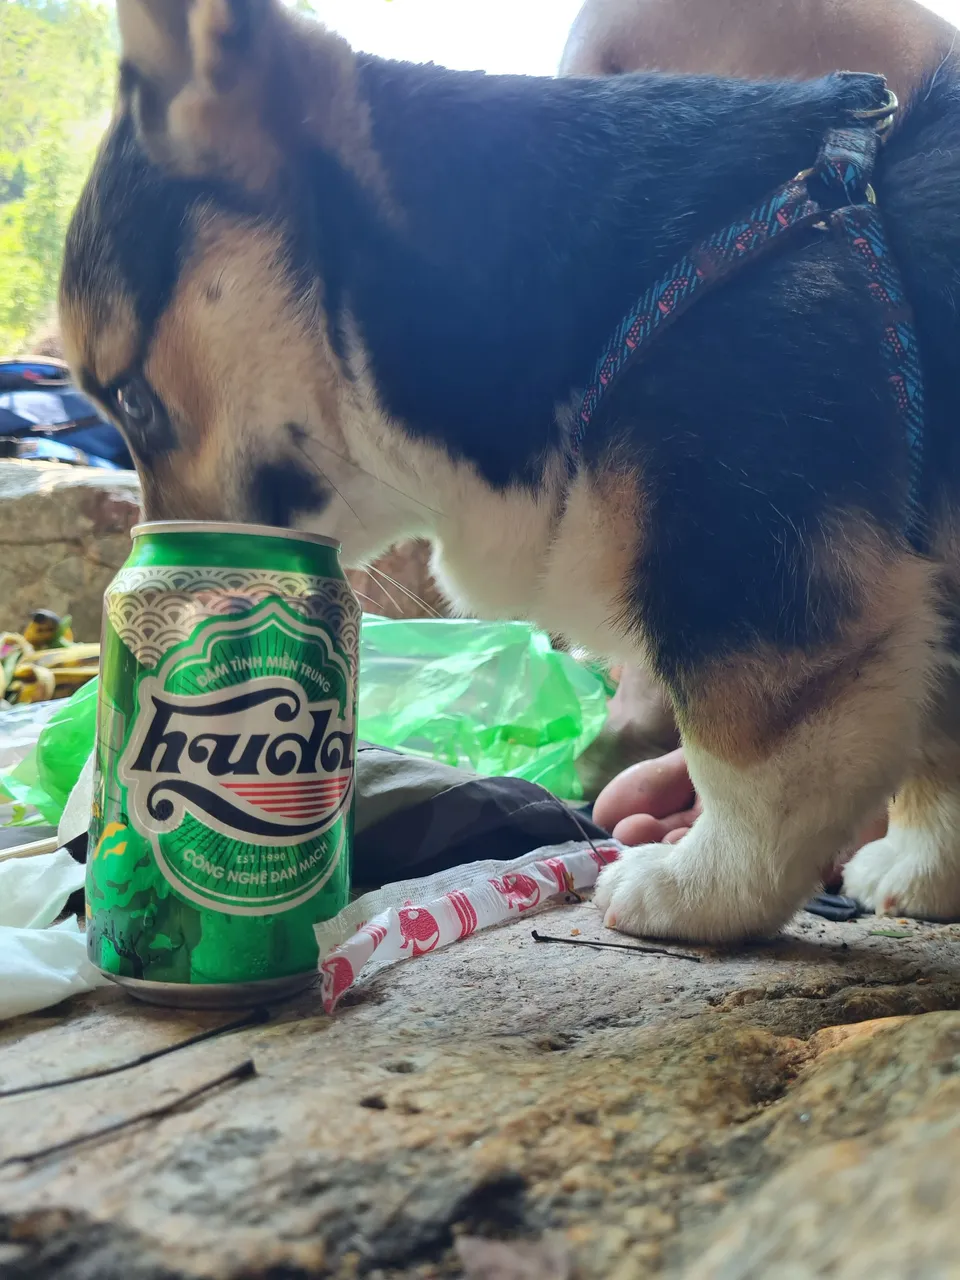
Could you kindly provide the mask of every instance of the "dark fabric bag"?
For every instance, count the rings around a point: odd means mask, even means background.
[[[360,891],[407,878],[427,876],[455,866],[488,859],[509,860],[539,848],[575,840],[605,840],[608,835],[585,814],[575,810],[535,783],[507,777],[481,777],[451,766],[363,743],[358,746],[356,781],[356,833],[353,869],[354,884]]]

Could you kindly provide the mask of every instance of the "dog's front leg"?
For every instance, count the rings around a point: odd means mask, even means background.
[[[922,570],[906,559],[870,588],[876,595],[840,642],[816,654],[767,652],[730,656],[707,671],[687,673],[675,693],[689,769],[705,810],[690,832],[674,845],[649,845],[629,850],[600,876],[595,897],[608,926],[636,935],[721,943],[770,934],[784,924],[816,885],[821,869],[854,834],[859,822],[883,804],[907,770],[916,745],[930,680],[937,624]]]

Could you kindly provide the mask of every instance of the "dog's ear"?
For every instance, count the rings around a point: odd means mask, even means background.
[[[251,190],[264,190],[276,176],[282,159],[277,143],[279,116],[291,107],[290,97],[301,68],[292,66],[284,87],[283,59],[296,56],[295,23],[275,0],[118,0],[118,21],[122,46],[120,94],[133,114],[142,141],[151,158],[186,176],[223,176]]]
[[[132,115],[145,150],[154,161],[183,176],[222,178],[252,193],[272,197],[283,189],[283,176],[295,167],[301,145],[320,146],[339,161],[388,208],[387,186],[371,136],[369,109],[360,95],[356,58],[346,41],[317,22],[297,15],[278,0],[117,0],[122,49],[120,88],[122,104]]]

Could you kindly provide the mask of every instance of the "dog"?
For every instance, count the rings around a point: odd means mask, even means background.
[[[725,75],[753,79],[795,78],[810,79],[849,67],[868,68],[884,74],[901,101],[907,102],[922,83],[955,51],[960,31],[915,0],[836,0],[828,5],[808,0],[786,4],[769,0],[587,0],[573,24],[560,63],[561,75],[602,75],[652,71]],[[580,773],[593,794],[629,764],[674,750],[679,740],[669,700],[648,671],[628,666],[623,670],[604,731],[580,760]]]
[[[596,362],[641,293],[690,250],[813,164],[827,131],[879,113],[877,80],[852,74],[796,84],[648,74],[613,79],[500,77],[378,60],[270,0],[120,0],[122,61],[117,109],[68,231],[59,300],[65,344],[77,379],[124,431],[142,480],[146,517],[262,522],[334,535],[354,563],[404,535],[429,535],[446,592],[486,616],[529,619],[611,659],[646,664],[670,692],[704,815],[681,842],[633,849],[601,874],[596,896],[607,923],[628,933],[716,943],[769,934],[785,922],[813,887],[826,851],[841,847],[862,817],[897,791],[889,835],[858,853],[860,895],[873,906],[893,892],[918,915],[960,911],[960,494],[957,263],[960,258],[960,80],[943,67],[882,145],[871,182],[916,318],[927,399],[919,461],[893,400],[880,344],[884,331],[861,261],[824,221],[708,292],[659,337],[654,357],[629,364],[586,429],[582,401]]]

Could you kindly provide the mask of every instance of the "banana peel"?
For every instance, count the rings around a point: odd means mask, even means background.
[[[98,663],[100,646],[96,644],[89,643],[85,644],[77,643],[68,647],[45,650],[35,653],[33,661],[49,669],[69,668],[81,663]]]
[[[61,631],[50,637],[58,647],[36,650],[26,634],[6,633],[0,636],[0,696],[10,703],[25,704],[66,697],[99,673],[99,644],[65,644]]]
[[[22,663],[16,670],[14,678],[11,682],[6,694],[7,700],[19,704],[35,703],[50,700],[56,696],[56,679],[50,670],[27,663]]]

